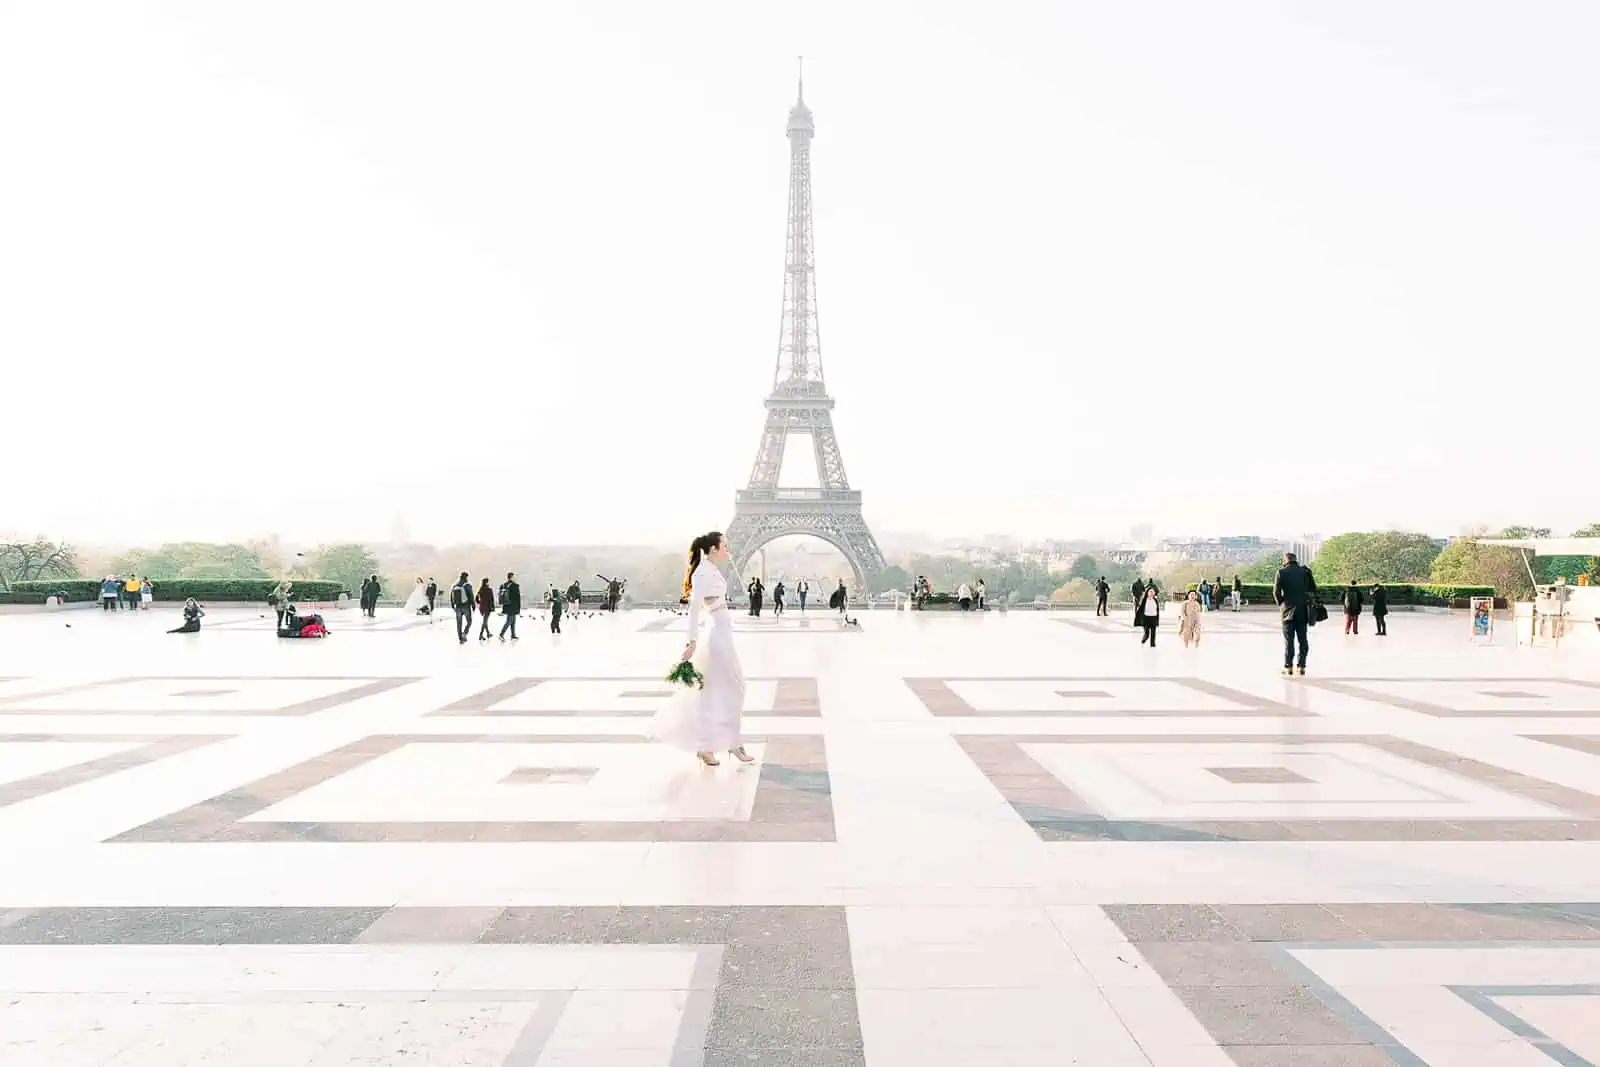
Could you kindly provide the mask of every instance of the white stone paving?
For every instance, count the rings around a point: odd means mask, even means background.
[[[721,1059],[707,1063],[1028,1064],[1195,1067],[1299,1062],[1218,1046],[1213,1033],[1102,908],[1123,905],[1518,903],[1600,901],[1600,839],[1522,836],[1518,824],[1594,821],[1561,801],[1347,740],[1380,734],[1590,795],[1600,794],[1600,756],[1527,738],[1600,735],[1600,662],[1590,650],[1472,646],[1463,618],[1396,613],[1387,638],[1313,630],[1312,678],[1348,679],[1361,690],[1328,691],[1277,676],[1281,644],[1268,614],[1218,619],[1213,639],[1190,651],[1167,632],[1152,653],[1122,621],[1071,616],[862,613],[862,633],[799,630],[740,634],[744,669],[754,680],[745,723],[758,756],[775,737],[823,737],[833,840],[606,840],[187,842],[110,839],[372,737],[408,735],[407,745],[259,809],[231,813],[238,822],[761,822],[760,765],[707,770],[638,742],[654,689],[682,641],[676,633],[641,629],[656,612],[591,618],[560,637],[529,624],[520,643],[457,646],[446,627],[362,626],[353,613],[333,613],[328,641],[282,641],[222,608],[207,617],[230,625],[191,636],[166,634],[171,613],[0,615],[0,719],[0,788],[72,768],[143,744],[101,737],[218,735],[215,743],[0,805],[0,1064],[343,1064],[412,1061],[491,1065],[682,1064],[681,1030],[706,970],[660,946],[5,944],[5,930],[34,908],[842,908],[848,926],[861,1059]],[[1600,949],[1539,945],[1451,946],[1285,949],[1306,969],[1435,1067],[1550,1063],[1543,1053],[1445,987],[1600,986]],[[960,744],[961,737],[1004,737],[1107,818],[1138,820],[1408,820],[1425,828],[1407,840],[1044,840]],[[1573,1053],[1595,1059],[1594,994],[1512,991],[1490,998]],[[774,716],[777,677],[816,679],[821,718]],[[904,679],[943,679],[978,715],[934,715]],[[437,712],[518,677],[554,678],[477,714]],[[299,716],[273,712],[384,678],[418,680]],[[1503,840],[1461,840],[1426,825],[1495,819]],[[1303,714],[1235,714],[1253,698]],[[801,793],[820,768],[778,768]],[[526,742],[415,741],[415,737],[493,737]],[[1408,699],[1457,711],[1445,717],[1402,706]]]

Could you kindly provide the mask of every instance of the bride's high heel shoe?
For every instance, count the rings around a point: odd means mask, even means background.
[[[743,745],[737,747],[729,750],[731,754],[740,762],[744,764],[749,764],[755,762],[755,758],[747,753]]]
[[[720,766],[720,762],[712,753],[703,751],[697,753],[697,756],[704,766],[709,767],[715,767]]]

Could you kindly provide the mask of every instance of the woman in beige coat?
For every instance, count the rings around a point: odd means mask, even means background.
[[[1201,637],[1202,617],[1203,608],[1197,591],[1190,590],[1180,609],[1179,629],[1181,638],[1185,647],[1198,646]]]

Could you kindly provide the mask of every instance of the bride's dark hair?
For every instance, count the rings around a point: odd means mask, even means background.
[[[693,572],[705,556],[722,542],[723,536],[720,531],[712,531],[695,538],[689,548],[687,565],[683,584],[682,597],[686,602],[691,595],[691,586]]]

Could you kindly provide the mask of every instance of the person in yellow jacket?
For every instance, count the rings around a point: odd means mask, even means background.
[[[136,575],[130,575],[125,584],[124,588],[127,610],[138,610],[140,606],[142,584],[140,578]]]

